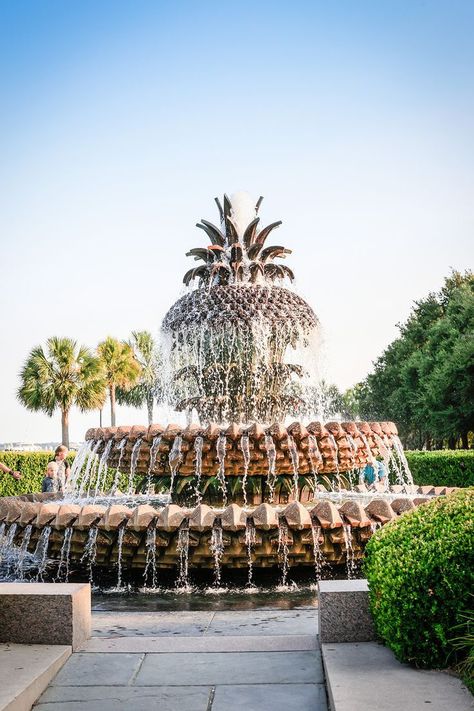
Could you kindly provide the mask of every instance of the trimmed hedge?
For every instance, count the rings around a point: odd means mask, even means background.
[[[416,484],[420,485],[431,484],[435,486],[457,486],[461,487],[474,486],[474,450],[442,450],[433,452],[421,451],[407,451],[406,456]],[[54,458],[54,452],[8,452],[0,451],[0,460],[11,468],[20,470],[23,474],[21,481],[16,481],[10,476],[0,472],[0,496],[20,494],[41,491],[41,483],[47,463]],[[70,453],[67,460],[72,463],[75,453]]]
[[[0,496],[9,496],[41,492],[42,482],[48,462],[54,460],[54,452],[7,452],[1,451],[0,460],[10,468],[21,472],[22,476],[21,480],[16,480],[9,474],[0,471]],[[118,485],[120,490],[127,491],[129,483],[129,475],[127,471],[119,476]],[[103,484],[104,491],[110,488],[115,478],[115,469],[109,469]],[[67,459],[72,466],[76,452],[69,452]],[[144,476],[140,475],[135,478],[135,486],[139,485]]]
[[[0,471],[0,496],[9,496],[37,492],[41,492],[42,482],[48,462],[54,460],[54,452],[14,452],[2,451],[0,454],[0,461],[13,470],[19,470],[22,474],[22,478],[17,481],[10,475]],[[70,453],[67,460],[71,463],[74,457],[74,453]]]
[[[427,668],[443,668],[456,661],[452,629],[462,618],[472,603],[472,591],[474,587],[474,489],[470,488],[436,499],[405,514],[377,532],[367,543],[363,568],[369,584],[370,605],[376,631],[399,660]]]
[[[419,485],[449,486],[464,487],[474,486],[474,450],[440,450],[438,451],[406,451],[406,457],[415,483]]]

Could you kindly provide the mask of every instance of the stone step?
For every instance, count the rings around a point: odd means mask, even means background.
[[[219,652],[223,653],[234,652],[280,652],[313,651],[319,648],[316,635],[300,635],[244,636],[235,636],[215,637],[217,636],[186,637],[126,636],[117,638],[95,637],[85,643],[81,651],[92,653],[102,652],[113,653],[176,653]]]
[[[331,711],[365,711],[369,708],[387,711],[417,711],[428,708],[432,711],[468,711],[474,707],[472,696],[459,679],[444,672],[420,670],[401,663],[396,660],[391,650],[375,642],[358,643],[322,644],[322,652],[329,702]]]
[[[4,643],[0,645],[0,711],[30,711],[32,706],[71,655],[71,647],[62,645],[26,645]]]

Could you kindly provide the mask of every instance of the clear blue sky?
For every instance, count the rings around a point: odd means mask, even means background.
[[[472,267],[472,237],[474,222],[474,3],[466,1],[238,2],[62,2],[8,0],[0,4],[0,195],[1,297],[0,441],[58,439],[59,419],[28,413],[14,400],[19,370],[30,349],[51,335],[70,335],[92,347],[107,334],[126,338],[132,329],[158,330],[161,317],[179,293],[182,275],[190,266],[184,251],[203,242],[203,235],[193,226],[200,217],[215,220],[213,196],[242,189],[265,197],[261,217],[268,222],[283,219],[277,241],[294,250],[287,262],[297,274],[297,288],[318,313],[324,328],[326,377],[344,388],[360,380],[397,332],[395,324],[407,317],[412,301],[439,287],[451,268]],[[78,439],[98,417],[72,415],[72,437]],[[121,411],[120,422],[145,421],[144,413]]]

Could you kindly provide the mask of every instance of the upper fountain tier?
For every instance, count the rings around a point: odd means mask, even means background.
[[[303,351],[309,349],[318,324],[317,318],[310,306],[299,296],[280,284],[285,279],[293,280],[294,276],[290,268],[276,262],[291,251],[282,246],[265,246],[268,235],[282,223],[277,221],[260,229],[258,213],[262,197],[254,205],[246,194],[237,194],[230,199],[225,194],[223,204],[216,198],[221,220],[220,228],[203,219],[198,225],[210,238],[210,245],[190,250],[187,254],[204,263],[186,272],[184,279],[186,285],[197,282],[196,288],[177,301],[165,316],[162,327],[168,341],[171,390],[170,401],[178,410],[197,411],[201,421],[207,423],[211,421],[247,423],[257,421],[268,423],[282,419],[288,414],[301,415],[304,407],[303,389],[295,379],[305,376]],[[291,363],[286,360],[289,349],[300,350],[300,363]]]

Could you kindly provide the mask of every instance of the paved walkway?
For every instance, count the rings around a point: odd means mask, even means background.
[[[36,711],[119,711],[126,708],[136,711],[235,711],[287,711],[294,708],[310,711],[327,711],[326,696],[321,658],[317,637],[317,610],[299,609],[289,611],[267,610],[208,612],[93,612],[93,636],[84,649],[71,657],[44,693],[35,707]]]

